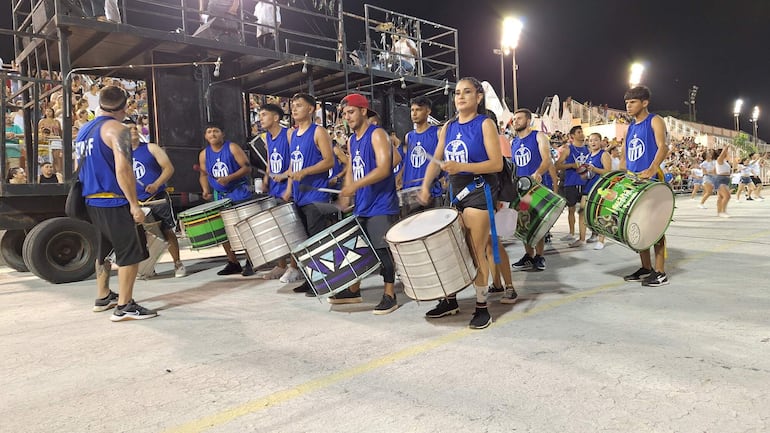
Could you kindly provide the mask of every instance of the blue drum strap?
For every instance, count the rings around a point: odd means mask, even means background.
[[[494,215],[495,215],[494,201],[492,199],[490,186],[485,181],[484,185],[484,189],[486,200],[490,221],[493,255],[495,264],[500,264],[501,261],[499,251],[498,238],[496,228],[495,219]]]

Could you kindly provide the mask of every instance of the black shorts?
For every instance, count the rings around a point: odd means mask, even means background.
[[[297,207],[301,222],[307,233],[308,237],[310,237],[324,230],[331,225],[334,219],[332,216],[323,214],[315,204],[311,203],[300,207]]]
[[[754,184],[756,187],[756,185],[760,185],[762,183],[761,179],[757,176],[751,176],[751,180]]]
[[[488,209],[484,187],[477,187],[465,197],[452,205],[460,212],[467,208],[471,208],[483,210]],[[473,176],[463,175],[450,176],[451,189],[454,196],[457,196],[469,183],[474,181]],[[484,179],[490,186],[493,203],[499,189],[497,181],[496,175],[485,175]]]
[[[155,220],[161,222],[160,226],[163,231],[169,230],[175,230],[177,226],[177,222],[172,206],[170,197],[167,192],[165,192],[157,198],[158,200],[165,199],[165,202],[156,204],[149,205],[143,207],[149,207],[152,215]]]
[[[369,239],[371,245],[375,250],[380,249],[387,249],[388,245],[385,239],[386,234],[391,227],[398,219],[398,215],[377,215],[369,217],[357,217],[366,234]]]
[[[570,186],[565,186],[565,196],[568,207],[573,207],[577,205],[575,204],[580,203],[583,192],[584,187],[581,185],[572,185]]]
[[[143,227],[135,223],[129,209],[128,204],[120,207],[99,207],[87,206],[88,215],[93,224],[100,233],[98,247],[98,258],[100,262],[114,250],[116,258],[115,263],[119,266],[127,266],[139,263],[149,257],[146,245],[147,243]]]

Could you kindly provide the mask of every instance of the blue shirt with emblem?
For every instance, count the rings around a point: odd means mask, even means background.
[[[608,168],[603,166],[602,159],[603,155],[605,154],[605,150],[600,150],[595,154],[589,155],[588,164],[594,167],[601,169]],[[588,179],[584,188],[584,194],[588,194],[593,186],[595,185],[601,176],[597,173],[591,172],[591,177]]]
[[[223,177],[228,176],[238,171],[241,167],[230,150],[230,141],[225,141],[221,149],[216,153],[210,145],[205,149],[206,168],[209,185],[217,192],[220,198],[228,198],[235,202],[247,200],[251,198],[251,192],[248,187],[248,177],[246,176],[233,180],[224,185],[219,184],[217,179]]]
[[[282,127],[276,137],[273,137],[269,131],[266,134],[266,142],[268,153],[269,170],[272,175],[276,175],[284,173],[289,169],[290,151],[288,141],[288,129]],[[281,198],[286,191],[288,183],[288,179],[278,182],[271,178],[268,180],[269,184],[268,194],[273,197]]]
[[[402,155],[404,168],[403,180],[402,184],[404,188],[419,187],[422,183],[424,177],[430,162],[428,155],[434,155],[438,142],[438,127],[431,125],[424,132],[410,131],[406,136],[407,150],[405,155]],[[431,189],[431,194],[434,198],[442,194],[441,185],[437,178]]]
[[[525,138],[520,138],[517,134],[512,141],[511,152],[516,169],[517,176],[532,176],[542,163],[542,158],[537,140],[538,131],[533,130]],[[552,188],[553,183],[550,174],[543,172],[541,183],[548,188]]]
[[[626,138],[625,152],[626,158],[626,167],[628,171],[635,172],[641,172],[651,167],[658,149],[658,144],[656,141],[653,129],[651,124],[655,114],[650,113],[642,122],[635,122],[628,127]]]
[[[290,148],[291,148],[290,157],[293,172],[297,172],[301,170],[312,166],[323,160],[323,156],[315,144],[314,135],[317,124],[311,124],[309,128],[300,135],[298,130],[293,130]],[[293,198],[297,206],[304,206],[316,202],[329,202],[329,193],[318,191],[317,188],[326,188],[328,181],[328,172],[321,173],[306,176],[299,182],[293,181],[292,192]]]
[[[355,215],[363,217],[370,217],[378,215],[394,215],[399,213],[398,199],[395,189],[395,176],[390,169],[387,177],[373,184],[364,187],[357,190],[355,196],[355,206],[354,211]],[[354,134],[350,139],[350,150],[353,181],[357,181],[377,168],[376,154],[371,141],[373,132],[379,127],[375,125],[370,125],[360,139]],[[394,149],[390,145],[392,158]]]
[[[117,180],[113,150],[101,139],[100,133],[103,122],[114,119],[109,116],[99,116],[81,128],[75,140],[76,153],[79,160],[79,177],[83,186],[83,193],[87,205],[95,207],[119,207],[129,204],[125,198]],[[93,195],[100,195],[101,197],[88,198]]]
[[[166,190],[166,184],[161,185],[154,195],[145,191],[146,186],[155,182],[160,176],[162,172],[162,168],[150,151],[147,143],[140,143],[138,147],[133,150],[133,169],[137,182],[136,186],[137,196],[140,201],[145,201],[154,196],[158,195]]]
[[[585,145],[581,146],[576,146],[570,143],[569,148],[569,154],[566,158],[565,163],[576,163],[579,165],[586,164],[589,156],[590,156],[590,151]],[[585,180],[580,176],[575,168],[569,168],[565,170],[565,186],[581,186],[585,185]]]

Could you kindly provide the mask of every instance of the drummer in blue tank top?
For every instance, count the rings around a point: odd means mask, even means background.
[[[588,165],[586,173],[587,180],[581,201],[581,207],[585,208],[587,197],[593,187],[598,181],[600,177],[611,170],[611,157],[609,153],[602,149],[602,138],[601,134],[595,132],[588,135],[588,146],[591,153],[587,162]],[[590,243],[595,242],[594,249],[599,250],[604,248],[605,236],[594,234],[586,241]],[[581,220],[580,231],[580,238],[585,240],[586,234],[586,212],[581,212],[579,216]]]
[[[473,285],[476,292],[476,310],[469,324],[471,329],[482,329],[490,325],[492,320],[487,308],[489,265],[485,254],[490,238],[490,220],[484,186],[466,194],[469,184],[480,180],[489,185],[494,197],[498,189],[497,174],[503,169],[503,160],[497,127],[492,120],[485,115],[484,91],[480,82],[471,76],[459,80],[455,89],[454,100],[458,113],[457,118],[450,121],[440,131],[435,156],[437,160],[445,159],[439,165],[430,163],[421,187],[420,200],[425,205],[430,200],[433,181],[442,169],[449,175],[450,187],[460,200],[455,205],[462,214],[462,220],[470,235],[471,247],[478,269]],[[427,313],[425,317],[434,318],[457,313],[459,309],[456,298],[450,297],[441,301],[437,307]]]
[[[229,198],[235,203],[242,202],[250,199],[252,195],[249,189],[249,175],[251,168],[247,156],[238,144],[225,140],[224,130],[222,126],[212,121],[205,126],[204,133],[208,146],[199,153],[199,167],[200,171],[199,182],[202,188],[204,200]],[[216,274],[221,275],[229,275],[243,272],[247,275],[251,275],[249,262],[246,269],[242,268],[230,246],[229,242],[224,242],[223,246],[228,258],[228,264]]]
[[[288,137],[290,156],[289,176],[291,180],[282,199],[287,202],[293,200],[298,210],[300,219],[308,235],[311,236],[324,230],[329,224],[329,218],[316,203],[329,203],[329,193],[318,190],[327,187],[329,170],[334,166],[334,156],[331,145],[331,138],[325,127],[314,124],[316,103],[315,98],[309,94],[301,93],[293,96],[291,102],[292,117],[296,124],[296,128]],[[301,277],[298,271],[290,267],[281,279],[283,283],[295,281]],[[306,280],[302,285],[293,289],[296,293],[305,293],[307,297],[316,295]]]
[[[529,176],[550,189],[553,189],[553,180],[550,173],[553,168],[553,163],[551,157],[551,147],[548,137],[542,132],[533,130],[531,126],[532,114],[530,110],[524,108],[515,111],[513,118],[513,128],[516,133],[511,145],[511,153],[516,169],[516,175],[521,176]],[[534,248],[524,243],[525,253],[520,260],[512,264],[512,270],[517,271],[535,268],[540,271],[546,270],[546,262],[543,254],[545,246],[545,240],[543,237]],[[515,303],[515,291],[510,295],[507,291],[500,302],[504,303]]]
[[[410,115],[415,128],[404,136],[407,146],[404,156],[403,167],[403,189],[420,187],[430,162],[428,155],[433,155],[438,144],[438,127],[427,123],[432,109],[432,103],[427,97],[419,96],[411,99]],[[431,189],[431,195],[432,199],[428,206],[412,209],[411,213],[427,208],[440,206],[443,194],[443,190],[440,180],[443,174],[435,181]]]
[[[174,261],[175,269],[175,277],[180,278],[186,276],[186,270],[180,258],[179,246],[175,231],[177,224],[173,212],[171,200],[166,188],[166,183],[174,173],[174,167],[163,148],[154,143],[142,142],[140,136],[137,124],[129,119],[124,122],[130,130],[133,153],[133,168],[137,181],[136,186],[137,194],[140,204],[149,208],[152,216],[160,223],[160,227],[168,246],[168,251]]]
[[[577,206],[581,201],[586,181],[583,176],[587,166],[586,162],[589,156],[590,152],[585,144],[585,137],[581,125],[577,125],[570,128],[569,135],[572,143],[567,145],[565,149],[560,155],[555,164],[556,170],[564,170],[564,189],[568,210],[567,209],[569,234],[561,239],[570,242],[569,247],[578,247],[584,244],[585,239],[575,238],[575,227]]]
[[[627,91],[624,97],[628,114],[633,118],[633,122],[629,127],[627,132],[624,151],[621,157],[621,168],[636,173],[643,179],[652,179],[657,175],[658,169],[668,154],[668,148],[666,142],[666,129],[665,124],[661,117],[649,112],[650,90],[644,86],[637,86]],[[666,245],[665,235],[654,245],[655,259],[654,268],[649,250],[640,252],[640,256],[642,267],[632,274],[623,277],[627,281],[641,281],[643,285],[655,287],[670,284],[664,269],[665,263],[665,249]]]
[[[368,118],[377,114],[369,110],[369,102],[363,95],[354,93],[347,96],[341,101],[342,113],[353,133],[349,140],[350,161],[345,178],[345,185],[340,193],[340,206],[347,207],[350,196],[356,195],[354,212],[381,261],[384,284],[384,293],[380,302],[372,312],[379,315],[387,314],[397,309],[398,305],[394,291],[395,271],[394,263],[384,236],[397,218],[399,211],[395,185],[394,164],[400,162],[397,151],[392,146],[385,131],[378,126],[369,123]],[[328,299],[330,303],[337,304],[361,302],[360,282]]]
[[[288,141],[289,129],[281,126],[280,121],[285,115],[283,109],[275,104],[263,104],[259,113],[260,125],[265,132],[265,137],[268,163],[266,172],[263,181],[263,191],[281,202],[288,186],[290,153]],[[280,258],[276,265],[264,278],[269,279],[277,279],[283,276],[287,270],[287,258]],[[294,272],[299,276],[299,272],[295,267]]]

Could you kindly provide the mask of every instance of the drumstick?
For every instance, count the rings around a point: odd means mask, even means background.
[[[311,185],[304,184],[300,184],[299,187],[300,190],[305,192],[310,191],[316,191],[335,194],[340,194],[341,190],[321,187],[315,187]]]
[[[430,160],[432,162],[440,165],[444,163],[444,161],[436,158],[431,154],[427,152],[424,152],[424,153]]]

